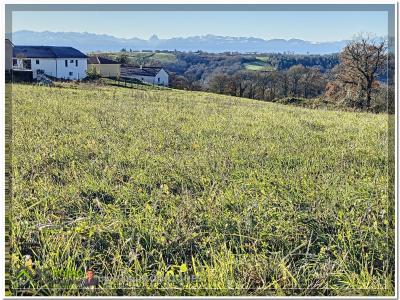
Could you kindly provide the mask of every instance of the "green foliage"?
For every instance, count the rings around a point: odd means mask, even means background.
[[[87,73],[87,77],[84,79],[89,80],[96,80],[100,78],[101,78],[101,76],[99,72],[98,72],[96,68],[90,68],[92,69],[88,69],[86,73]]]
[[[116,57],[116,60],[122,64],[126,64],[130,62],[129,59],[128,53],[127,55],[126,52],[122,52],[119,56]]]
[[[23,263],[23,255],[30,253],[41,272],[41,284],[32,284],[31,294],[39,295],[254,295],[394,295],[394,202],[389,196],[388,179],[388,115],[314,110],[200,92],[187,92],[168,89],[130,89],[118,87],[97,87],[81,84],[51,88],[25,85],[13,85],[12,112],[12,204],[11,225],[12,270],[17,270]],[[94,291],[78,287],[89,266],[100,279],[100,288]]]

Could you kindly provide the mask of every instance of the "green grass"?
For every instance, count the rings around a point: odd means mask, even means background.
[[[388,115],[314,110],[198,92],[150,89],[146,90],[84,85],[51,88],[25,85],[13,85],[12,112],[12,201],[11,220],[12,274],[23,265],[23,255],[31,252],[41,272],[41,279],[31,281],[31,294],[50,295],[394,295],[394,223],[393,202],[389,202],[388,173]],[[87,266],[102,278],[100,291],[88,291],[77,288]]]
[[[269,62],[269,58],[267,57],[256,57],[256,60],[253,61],[249,63],[244,64],[245,68],[245,69],[253,71],[272,71],[275,69]]]
[[[155,59],[161,61],[169,62],[172,63],[177,61],[177,59],[175,55],[171,53],[155,53],[153,57]]]
[[[252,64],[245,64],[245,69],[253,71],[272,71],[275,69],[271,66],[260,65]]]
[[[260,61],[269,62],[270,58],[267,56],[257,56],[256,59]]]
[[[158,52],[160,53],[152,52],[125,52],[124,54],[128,55],[129,63],[134,64],[139,64],[143,63],[143,59],[145,63],[163,63],[161,64],[169,63],[173,63],[177,62],[177,60],[176,56],[172,53],[168,53]],[[111,52],[109,53],[103,53],[103,54],[115,59],[120,55],[121,55],[121,52]]]

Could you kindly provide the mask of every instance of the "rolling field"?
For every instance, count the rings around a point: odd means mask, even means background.
[[[260,57],[256,57],[256,58],[253,62],[245,64],[245,69],[253,71],[271,71],[275,70],[274,66],[272,65],[271,64],[268,57],[262,56],[258,56]]]
[[[272,71],[275,69],[271,66],[262,64],[254,63],[250,63],[252,64],[245,64],[245,68],[246,70],[257,71]]]
[[[165,89],[151,90],[67,85],[53,88],[25,85],[12,85],[12,163],[11,258],[14,287],[18,287],[16,271],[24,264],[23,254],[31,254],[42,275],[31,284],[31,293],[43,295],[370,295],[394,295],[394,204],[388,184],[388,115],[314,110],[212,94]],[[89,266],[100,279],[100,288],[93,292],[78,287]]]
[[[143,64],[143,62],[149,63],[150,62],[158,63],[162,64],[169,63],[173,63],[177,62],[177,59],[175,55],[171,53],[167,53],[159,52],[160,53],[152,52],[124,52],[128,57],[129,63],[138,65]],[[102,53],[109,56],[113,59],[117,59],[120,54],[121,53],[116,53],[110,52],[112,53]]]

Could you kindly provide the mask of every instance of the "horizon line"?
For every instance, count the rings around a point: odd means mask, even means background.
[[[130,38],[124,37],[119,37],[111,34],[103,33],[99,33],[83,31],[52,31],[50,30],[38,31],[27,29],[20,29],[12,32],[5,33],[5,35],[11,35],[18,32],[29,31],[27,32],[44,33],[48,32],[51,33],[62,33],[85,34],[91,34],[101,36],[106,36],[124,40],[139,39],[145,41],[149,41],[154,36],[159,40],[166,40],[180,38],[208,37],[207,36],[217,37],[241,38],[252,38],[266,41],[277,40],[291,41],[292,40],[300,40],[305,42],[316,43],[329,43],[349,41],[353,39],[349,39],[332,40],[316,41],[310,40],[294,37],[288,38],[283,38],[275,37],[267,39],[262,37],[252,36],[241,36],[221,35],[217,34],[207,33],[200,35],[174,36],[170,37],[160,38],[158,34],[154,33],[150,35],[148,39],[135,36],[129,37]],[[372,33],[376,38],[382,38],[382,37]]]

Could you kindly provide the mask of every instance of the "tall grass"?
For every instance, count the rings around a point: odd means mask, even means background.
[[[170,90],[143,90],[108,87],[51,88],[34,86],[14,85],[12,99],[12,226],[11,245],[14,294],[65,295],[394,295],[394,212],[388,184],[388,115],[312,110],[205,93]],[[24,254],[31,254],[41,272],[40,277],[29,282],[29,290],[19,290],[16,271],[24,265]],[[82,289],[79,284],[89,266],[100,279],[100,288],[94,291]]]

